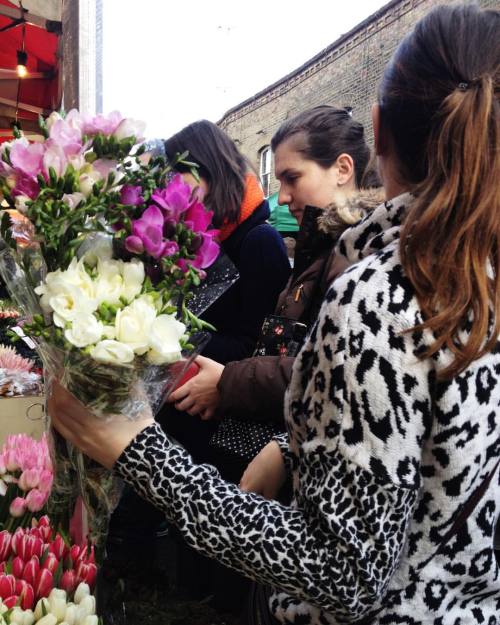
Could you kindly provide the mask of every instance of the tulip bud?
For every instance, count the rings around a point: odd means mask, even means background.
[[[19,598],[17,595],[12,595],[8,597],[3,599],[3,604],[9,609],[14,607],[17,605]]]
[[[0,559],[3,563],[3,561],[7,560],[11,552],[11,543],[12,535],[6,530],[2,530],[0,533]]]
[[[77,613],[77,607],[75,604],[71,603],[67,605],[66,610],[64,618],[65,622],[69,625],[76,625],[77,623],[76,619]]]
[[[25,580],[21,579],[15,579],[14,590],[14,594],[20,596],[27,583]]]
[[[11,503],[9,509],[9,513],[12,517],[17,518],[21,518],[26,510],[26,500],[21,497],[15,497]]]
[[[34,585],[36,579],[39,572],[40,568],[39,560],[37,556],[32,556],[32,558],[26,563],[22,574],[22,578],[27,582],[32,585]]]
[[[21,606],[23,610],[31,610],[33,607],[35,599],[34,590],[31,584],[26,583],[20,595],[21,601]]]
[[[22,625],[32,625],[36,622],[35,621],[33,610],[29,609],[24,611],[23,616],[23,621]]]
[[[75,590],[74,600],[76,604],[79,604],[84,597],[90,594],[90,590],[89,585],[83,582],[80,582],[77,587],[76,592]]]
[[[53,552],[49,552],[44,560],[41,568],[43,569],[47,569],[48,570],[53,574],[55,573],[59,565],[59,561]]]
[[[90,615],[95,614],[96,608],[96,601],[93,595],[89,594],[81,599],[79,603],[79,609],[85,610],[86,614]]]
[[[94,563],[89,563],[87,566],[87,571],[83,579],[89,586],[91,589],[94,587],[97,575],[97,567]]]
[[[94,614],[95,615],[87,615],[84,620],[83,619],[82,625],[99,625],[98,621],[98,617]]]
[[[24,470],[19,478],[18,484],[19,488],[23,491],[28,491],[38,486],[40,478],[40,471],[36,468]]]
[[[49,613],[47,615],[42,617],[41,619],[36,621],[36,625],[56,625],[57,623],[57,618],[53,614]]]
[[[59,560],[62,559],[67,549],[67,547],[61,535],[57,534],[55,538],[51,543],[49,548],[51,553],[52,552]]]
[[[12,574],[17,578],[21,578],[24,570],[25,564],[21,557],[17,556],[12,560]]]
[[[37,597],[47,597],[53,587],[53,576],[51,572],[47,569],[41,569],[38,574],[35,585],[35,593]]]
[[[41,471],[40,476],[39,485],[38,483],[38,488],[41,492],[48,493],[51,491],[53,482],[53,472],[46,469]]]
[[[53,615],[57,617],[57,621],[61,621],[64,619],[66,611],[66,598],[56,595],[55,596],[51,593],[49,596],[50,611]]]
[[[0,574],[0,596],[3,600],[8,597],[14,594],[15,590],[15,579],[13,575]]]
[[[28,492],[26,496],[26,505],[27,509],[31,512],[37,512],[41,510],[44,506],[47,500],[48,496],[48,492],[43,492],[36,488],[34,488]]]
[[[70,558],[71,556],[73,562],[76,562],[81,552],[81,547],[75,544],[70,547]]]
[[[24,613],[22,609],[20,607],[16,606],[12,610],[9,617],[10,621],[10,625],[23,625],[24,619]]]
[[[69,595],[75,590],[77,583],[77,579],[74,570],[70,569],[63,572],[60,582],[60,587],[65,590]]]

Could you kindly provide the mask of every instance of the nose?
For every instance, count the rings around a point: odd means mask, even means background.
[[[278,204],[282,206],[283,205],[289,205],[291,202],[291,195],[284,185],[281,185],[279,190],[278,197]]]

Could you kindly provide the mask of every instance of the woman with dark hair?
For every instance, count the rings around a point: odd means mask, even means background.
[[[226,484],[211,466],[195,466],[187,453],[166,437],[151,418],[116,429],[94,417],[66,391],[57,388],[50,405],[53,423],[67,438],[114,471],[163,511],[193,546],[272,588],[268,603],[256,593],[256,622],[323,624],[345,623],[496,624],[500,613],[500,579],[493,551],[494,528],[499,516],[500,398],[500,197],[497,190],[500,171],[500,12],[471,5],[440,5],[425,16],[399,46],[384,75],[373,116],[376,148],[387,200],[341,236],[337,251],[356,262],[332,284],[315,326],[295,364],[287,398],[288,445],[282,447],[282,473],[292,472],[295,499],[289,508]]]
[[[167,158],[172,159],[178,154],[189,153],[188,160],[198,166],[199,181],[194,179],[189,166],[177,164],[176,168],[191,186],[199,187],[205,206],[214,212],[213,226],[221,231],[219,237],[222,249],[234,263],[240,275],[239,280],[210,307],[202,317],[217,328],[203,354],[222,363],[248,357],[254,348],[264,317],[273,311],[279,294],[285,285],[290,271],[286,250],[281,236],[267,221],[270,215],[269,205],[265,199],[260,183],[244,157],[227,134],[212,122],[201,120],[186,127],[165,141],[165,151]]]

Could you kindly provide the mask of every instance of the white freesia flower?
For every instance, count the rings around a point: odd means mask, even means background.
[[[85,197],[83,193],[77,192],[69,194],[64,194],[61,199],[65,203],[72,209],[74,209],[83,201],[85,201]]]
[[[131,119],[123,119],[120,123],[116,129],[113,134],[116,139],[120,140],[128,138],[134,136],[137,142],[142,141],[146,125],[143,121]]]
[[[150,334],[150,350],[147,355],[147,359],[151,364],[160,365],[175,362],[181,358],[181,350],[180,341],[186,330],[186,326],[175,318],[173,315],[162,314],[155,319],[151,327]]]
[[[82,599],[86,596],[90,594],[90,589],[89,585],[84,582],[80,582],[75,592],[74,597],[74,603],[79,604]]]
[[[84,241],[79,249],[84,252],[82,257],[86,265],[91,267],[95,267],[99,260],[104,261],[111,260],[113,255],[113,247],[112,238],[109,236],[100,234],[97,236],[90,236]]]
[[[103,329],[102,336],[106,339],[115,339],[116,337],[116,331],[115,326],[105,325],[104,324]]]
[[[145,276],[144,264],[139,259],[133,259],[129,262],[125,262],[123,265],[123,284],[122,295],[127,301],[131,302],[141,291]]]
[[[102,179],[101,175],[98,171],[93,168],[89,168],[87,172],[82,174],[79,178],[79,183],[80,191],[87,199],[91,194],[93,189],[93,185],[97,182]]]
[[[100,362],[119,365],[127,364],[132,362],[134,358],[134,351],[130,346],[115,340],[105,339],[96,344],[96,346],[91,350],[90,355],[96,360]]]
[[[98,260],[98,266],[97,277],[94,282],[95,289],[98,305],[104,302],[111,305],[115,305],[119,304],[123,289],[123,279],[122,272],[124,263],[120,260]]]
[[[64,332],[65,337],[70,343],[76,347],[81,348],[97,343],[102,338],[103,332],[103,324],[92,314],[81,312],[83,313],[77,313],[72,320],[71,325]]]
[[[123,309],[117,311],[115,322],[116,336],[117,340],[130,346],[136,354],[142,355],[150,348],[150,333],[152,325],[156,318],[157,312],[151,297],[147,295],[144,295],[134,301]]]
[[[15,199],[15,208],[21,213],[25,215],[28,209],[26,202],[31,201],[32,201],[31,198],[25,195],[18,195]]]

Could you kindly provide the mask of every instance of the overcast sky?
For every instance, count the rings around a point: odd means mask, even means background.
[[[217,121],[226,111],[298,67],[386,3],[380,0],[194,0],[186,2],[167,0],[103,0],[104,12],[103,58],[104,111],[119,110],[126,116],[147,121],[146,137],[167,137],[189,123],[201,118]]]

